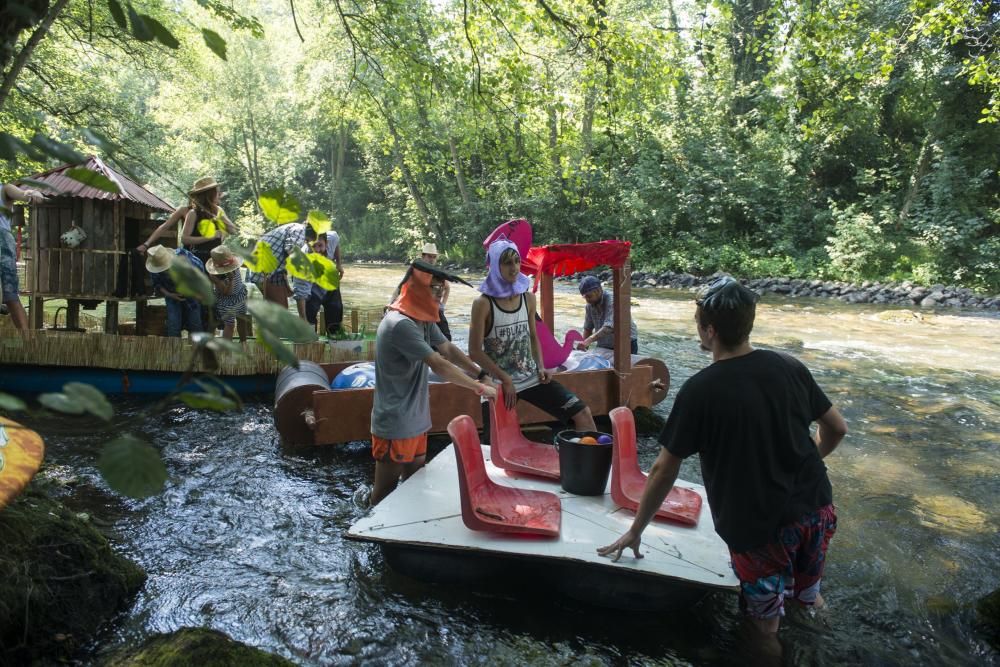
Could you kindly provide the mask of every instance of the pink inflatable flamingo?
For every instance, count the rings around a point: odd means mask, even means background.
[[[568,331],[562,344],[558,342],[542,319],[536,319],[536,331],[540,345],[544,364],[546,368],[555,368],[563,364],[572,351],[575,343],[583,340],[583,335],[578,331],[572,329]]]

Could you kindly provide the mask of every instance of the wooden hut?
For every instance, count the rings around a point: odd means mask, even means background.
[[[27,291],[30,295],[30,321],[33,328],[43,328],[44,300],[63,299],[67,301],[66,328],[71,329],[78,327],[80,307],[92,308],[101,302],[106,302],[105,333],[118,333],[118,303],[133,300],[137,305],[137,325],[141,326],[143,306],[152,291],[142,256],[135,249],[156,227],[153,214],[173,212],[173,207],[132,180],[108,166],[99,157],[91,156],[83,164],[62,166],[30,177],[33,186],[47,186],[45,203],[30,206],[30,253],[26,263]],[[82,167],[102,175],[117,185],[120,192],[113,193],[83,184],[66,176],[65,171],[75,167]],[[76,244],[79,232],[66,236],[74,227],[81,229],[86,238]],[[23,219],[23,211],[15,210],[15,225]]]

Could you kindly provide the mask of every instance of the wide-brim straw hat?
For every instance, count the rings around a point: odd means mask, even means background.
[[[219,185],[215,179],[211,177],[204,177],[196,180],[188,194],[192,195],[219,187]]]
[[[145,264],[146,268],[149,273],[160,273],[169,269],[175,255],[174,250],[161,245],[157,245],[147,249],[147,258]]]
[[[437,256],[439,253],[434,243],[428,242],[429,243],[424,243],[421,252],[423,254],[433,255]]]
[[[241,267],[244,261],[242,257],[235,255],[229,247],[221,245],[211,249],[211,257],[206,263],[205,267],[207,272],[214,275],[223,275],[236,270]]]

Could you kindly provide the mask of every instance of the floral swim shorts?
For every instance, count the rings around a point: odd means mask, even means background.
[[[784,599],[793,599],[806,606],[814,605],[819,591],[829,542],[836,530],[837,520],[834,505],[828,505],[803,516],[798,520],[779,529],[777,541],[749,551],[731,554],[732,567],[740,581],[740,606],[753,618],[766,619],[784,615]]]

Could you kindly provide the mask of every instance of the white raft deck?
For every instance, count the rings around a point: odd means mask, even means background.
[[[601,606],[638,610],[670,610],[686,608],[710,591],[738,591],[738,581],[730,568],[728,549],[716,533],[702,486],[678,480],[677,485],[696,490],[704,499],[697,527],[689,527],[655,519],[642,535],[641,559],[635,559],[628,549],[617,563],[597,555],[596,549],[617,539],[632,524],[633,512],[615,505],[608,489],[602,496],[578,496],[564,491],[557,481],[518,475],[512,476],[491,464],[488,446],[482,448],[489,478],[501,485],[554,492],[561,499],[561,536],[554,538],[471,531],[462,521],[455,449],[450,445],[348,530],[347,538],[379,544],[390,566],[403,574],[427,581],[465,585],[517,583],[532,591],[549,590]]]

